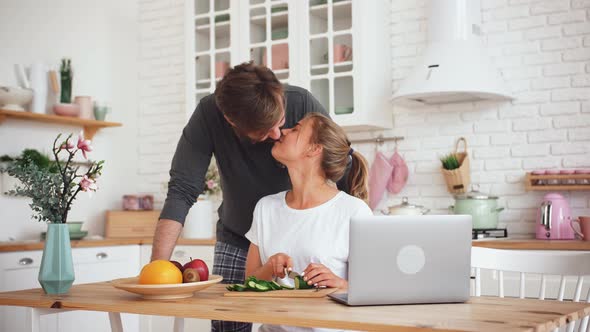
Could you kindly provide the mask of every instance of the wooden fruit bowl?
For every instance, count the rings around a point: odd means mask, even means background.
[[[139,277],[124,278],[112,280],[111,284],[116,288],[140,295],[145,299],[162,300],[187,298],[193,296],[194,292],[202,290],[222,281],[223,277],[219,275],[210,275],[207,281],[187,283],[175,284],[144,285],[138,283]]]

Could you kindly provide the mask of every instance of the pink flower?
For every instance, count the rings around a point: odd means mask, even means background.
[[[207,180],[207,185],[208,189],[214,189],[216,186],[215,182],[213,180],[209,180],[208,182]]]
[[[89,140],[84,139],[83,132],[80,132],[77,145],[78,149],[82,150],[83,155],[86,160],[87,158],[86,152],[91,152],[92,150],[91,141]]]
[[[94,180],[90,178],[86,175],[84,175],[84,176],[80,182],[79,184],[81,188],[82,191],[96,191],[98,187],[97,186]]]
[[[60,149],[63,150],[63,149],[70,150],[74,148],[75,147],[73,143],[68,140],[63,144],[61,145]]]

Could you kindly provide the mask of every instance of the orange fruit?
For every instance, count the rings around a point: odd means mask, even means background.
[[[146,264],[142,269],[139,276],[139,284],[175,284],[183,282],[183,277],[181,271],[172,263],[168,261],[164,260],[155,260],[150,263]]]

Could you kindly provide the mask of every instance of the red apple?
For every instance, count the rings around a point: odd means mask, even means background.
[[[186,283],[194,282],[198,282],[200,281],[200,277],[198,272],[196,269],[190,268],[186,268],[183,273],[183,282]]]
[[[173,263],[181,272],[184,272],[184,268],[183,268],[182,264],[181,264],[177,261],[173,261],[173,260],[169,262]]]
[[[199,259],[195,259],[193,260],[191,256],[191,261],[190,261],[183,266],[184,269],[191,268],[197,270],[197,271],[199,275],[200,281],[208,281],[209,271],[208,267],[204,261]]]

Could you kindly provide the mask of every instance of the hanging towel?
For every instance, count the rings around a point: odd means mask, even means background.
[[[377,152],[374,160],[369,172],[369,205],[371,209],[375,209],[382,198],[392,174],[394,167],[388,158],[382,152]]]
[[[392,157],[388,160],[393,167],[393,173],[387,184],[387,190],[392,194],[396,194],[400,192],[406,184],[408,179],[409,171],[407,165],[404,160],[401,156],[396,150]]]

